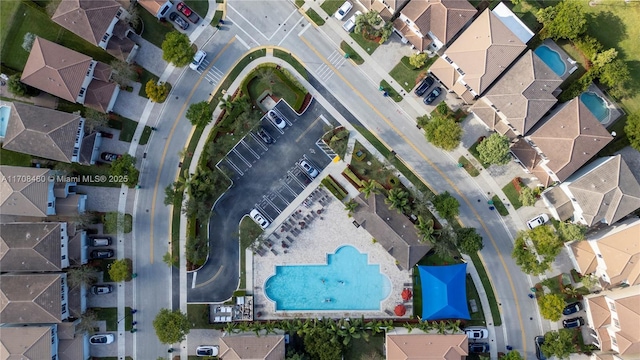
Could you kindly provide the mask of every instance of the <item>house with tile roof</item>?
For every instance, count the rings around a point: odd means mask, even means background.
[[[593,274],[600,279],[605,288],[640,285],[640,219],[636,217],[621,222],[589,235],[585,241],[578,241],[567,244],[572,261],[578,271],[582,274]]]
[[[584,336],[585,345],[591,343],[601,350],[593,352],[596,358],[618,360],[628,360],[640,358],[640,313],[640,285],[636,285],[625,288],[606,291],[599,294],[586,295],[584,303],[590,332],[590,337]]]
[[[359,196],[354,199],[359,205],[353,212],[353,218],[358,225],[363,227],[385,250],[397,260],[397,264],[404,269],[410,269],[431,250],[432,246],[427,242],[421,242],[414,225],[406,216],[390,209],[384,202],[384,196],[379,194],[373,194],[368,199],[361,193]]]
[[[533,51],[529,50],[516,61],[490,88],[471,108],[474,115],[491,130],[495,131],[512,139],[518,136],[524,136],[546,115],[557,102],[555,95],[562,81]]]
[[[0,274],[0,318],[2,323],[19,324],[59,323],[69,318],[67,273],[36,273],[32,274]]]
[[[101,144],[101,137],[98,132],[96,136],[90,135],[85,137],[85,119],[78,114],[72,114],[18,102],[8,102],[0,101],[0,106],[9,106],[9,116],[5,135],[2,146],[5,149],[35,156],[68,163],[77,162],[84,164],[95,164],[99,157],[99,148]]]
[[[136,3],[143,7],[146,10],[158,18],[160,18],[160,14],[159,13],[161,9],[165,3],[170,2],[167,0],[137,0]]]
[[[238,335],[224,336],[219,339],[219,353],[218,358],[222,360],[280,360],[285,358],[285,341],[283,335],[270,335],[258,336],[247,334]]]
[[[473,21],[445,51],[439,59],[428,70],[450,91],[454,92],[466,102],[470,103],[483,94],[491,85],[511,64],[526,48],[525,43],[490,10],[486,9]]]
[[[88,358],[89,354],[88,350],[89,346],[88,334],[75,334],[75,328],[76,324],[72,322],[58,324],[26,326],[6,326],[2,327],[2,336],[0,336],[0,353],[3,359],[42,359],[75,360]]]
[[[386,359],[401,360],[417,360],[421,359],[428,360],[464,360],[469,355],[468,348],[469,342],[466,334],[454,334],[450,335],[409,333],[401,334],[391,331],[386,334],[385,341]]]
[[[473,19],[477,12],[476,8],[466,0],[429,0],[427,1],[410,1],[401,10],[399,16],[393,23],[395,32],[399,34],[403,40],[410,42],[415,49],[421,52],[427,50],[436,51],[452,41],[459,32]]]
[[[391,20],[393,16],[395,11],[399,9],[398,7],[392,7],[391,5],[384,2],[380,0],[358,0],[363,7],[368,11],[377,11],[382,19],[386,22]],[[408,0],[405,0],[398,4],[392,4],[395,5],[404,6]]]
[[[613,138],[602,124],[595,117],[578,96],[566,103],[525,138],[519,140],[511,146],[511,151],[528,170],[536,177],[540,185],[546,187],[555,182],[563,182],[606,146]]]
[[[640,207],[640,184],[621,155],[617,155],[598,159],[578,171],[557,187],[549,189],[541,194],[543,199],[554,217],[562,222],[571,218],[575,222],[590,226],[594,226],[600,223],[611,225],[634,211]]]
[[[45,222],[38,223],[12,223],[0,224],[0,268],[2,272],[44,272],[49,271],[54,272],[69,267],[69,257],[68,253],[69,245],[67,230],[67,223]]]
[[[87,56],[42,38],[36,37],[23,71],[21,81],[26,84],[71,102],[83,104],[88,107],[106,113],[112,110],[119,92],[119,88],[115,83],[109,82],[111,66],[98,62]]]
[[[129,14],[120,4],[112,0],[62,0],[58,6],[52,18],[53,21],[84,39],[90,43],[103,49],[116,58],[131,63],[139,46],[127,37],[131,30],[127,22]]]

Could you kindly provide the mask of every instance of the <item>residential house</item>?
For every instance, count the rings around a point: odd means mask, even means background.
[[[471,108],[472,113],[487,126],[489,130],[493,130],[512,139],[518,136],[523,136],[528,133],[541,118],[546,115],[557,102],[555,94],[562,81],[533,51],[529,50],[512,65],[491,87]]]
[[[26,84],[71,102],[83,104],[88,107],[106,113],[112,110],[119,92],[119,88],[115,83],[109,82],[112,70],[109,65],[94,60],[90,57],[39,37],[36,37],[22,74],[21,81]]]
[[[131,63],[138,48],[137,44],[127,37],[131,30],[127,22],[129,15],[120,4],[113,0],[62,0],[58,6],[52,18],[53,21],[91,43],[105,50],[115,58]]]
[[[430,360],[464,360],[468,354],[468,346],[469,342],[466,334],[454,334],[450,335],[409,333],[399,334],[394,331],[387,332],[385,340],[386,359],[393,360],[417,360],[421,359]]]
[[[455,37],[473,18],[477,12],[476,8],[470,4],[467,0],[428,0],[426,1],[409,1],[402,9],[398,18],[393,22],[395,31],[406,41],[410,42],[415,49],[421,52],[428,50],[436,51],[452,41]]]
[[[95,133],[85,137],[85,119],[78,114],[72,114],[18,102],[6,102],[0,101],[0,106],[8,106],[9,114],[6,132],[3,142],[2,147],[9,150],[49,159],[68,163],[77,162],[84,164],[95,164],[99,157],[99,149],[102,140],[100,133]]]
[[[0,337],[0,352],[2,359],[31,359],[72,360],[87,359],[89,356],[89,346],[88,335],[75,333],[75,323],[62,323],[58,324],[25,326],[3,326],[0,331],[3,334]]]
[[[252,335],[236,335],[232,336],[224,336],[219,339],[219,353],[218,357],[223,360],[239,360],[244,359],[249,360],[280,360],[285,358],[285,341],[283,335],[265,335],[260,337]]]
[[[137,4],[141,5],[143,8],[159,19],[162,17],[160,13],[163,8],[164,5],[168,3],[171,4],[171,2],[167,0],[137,0]]]
[[[595,352],[594,356],[601,359],[628,360],[640,358],[640,310],[640,284],[622,289],[617,289],[598,294],[586,295],[585,306],[591,337],[585,336],[584,341],[596,346],[601,350]]]
[[[360,3],[365,7],[367,11],[377,11],[382,19],[386,22],[391,20],[397,8],[385,3],[385,2],[378,0],[359,0]],[[408,0],[405,0],[401,3],[397,5],[404,6]],[[396,3],[396,1],[389,1],[392,3]],[[396,4],[392,5],[396,6]]]
[[[376,241],[397,260],[398,265],[404,269],[410,269],[432,249],[431,245],[426,242],[421,242],[414,225],[406,216],[390,209],[384,202],[384,196],[379,194],[372,194],[368,199],[364,197],[363,193],[354,199],[359,205],[353,213],[353,218],[357,224],[367,230]]]
[[[600,279],[605,288],[631,286],[640,285],[640,218],[631,218],[588,236],[586,241],[578,241],[567,244],[571,258],[577,270],[583,275],[593,274]]]
[[[562,222],[571,218],[575,222],[590,226],[594,226],[600,223],[611,225],[634,211],[640,207],[640,185],[621,155],[617,155],[598,159],[578,171],[557,187],[552,188],[542,193],[542,197],[554,217]]]
[[[56,272],[69,267],[69,239],[67,233],[67,223],[42,222],[38,223],[14,223],[0,224],[0,272]]]
[[[69,318],[67,277],[66,273],[41,273],[37,274],[0,274],[0,322],[7,324],[59,323]]]
[[[528,136],[526,137],[526,141],[521,139],[511,146],[511,151],[528,170],[535,175],[542,186],[546,187],[555,182],[563,182],[610,142],[613,138],[585,105],[578,96],[567,103]]]
[[[490,10],[486,8],[459,36],[444,52],[442,56],[428,69],[446,88],[455,93],[466,102],[470,103],[485,92],[490,86],[511,64],[526,48],[525,41],[521,40],[501,19]]]

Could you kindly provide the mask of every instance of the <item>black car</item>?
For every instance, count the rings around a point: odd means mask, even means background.
[[[427,76],[416,88],[414,92],[416,96],[421,96],[434,84],[434,80],[431,76]]]
[[[480,342],[477,342],[469,344],[469,352],[472,353],[487,353],[491,350],[488,343]]]
[[[438,96],[442,93],[442,91],[441,87],[435,87],[430,94],[424,98],[424,103],[428,105],[434,102]]]
[[[584,319],[581,317],[576,317],[569,319],[563,320],[563,327],[569,329],[574,328],[578,328],[584,325]]]
[[[261,127],[258,132],[258,134],[263,141],[268,144],[270,144],[274,142],[273,138],[271,136],[266,130],[264,127]]]
[[[189,26],[189,23],[183,18],[179,15],[177,13],[173,12],[174,13],[171,13],[169,17],[171,21],[174,21],[182,30],[186,30]]]
[[[547,359],[544,355],[541,349],[541,345],[544,344],[544,336],[537,336],[534,338],[536,350],[536,358],[539,360],[545,360]]]
[[[102,250],[95,250],[91,252],[91,258],[94,259],[103,259],[112,258],[114,255],[114,251],[110,249],[106,249]]]
[[[562,314],[566,316],[566,315],[570,315],[576,313],[581,310],[582,310],[582,305],[580,302],[576,302],[566,306],[563,310]]]

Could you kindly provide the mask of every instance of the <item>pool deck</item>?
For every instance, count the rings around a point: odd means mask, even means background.
[[[617,106],[617,104],[608,96],[596,85],[592,82],[585,92],[590,92],[594,93],[603,99],[604,99],[607,104],[607,107],[609,111],[608,119],[602,122],[602,126],[609,127],[617,120],[625,114],[623,110]]]
[[[551,49],[559,54],[561,58],[565,65],[566,69],[563,75],[560,76],[563,81],[567,79],[578,67],[578,63],[573,59],[559,46],[551,39],[546,39],[540,46],[544,45]]]
[[[305,221],[304,229],[296,231],[289,230],[279,231],[283,226],[287,230],[287,221],[266,238],[273,244],[269,248],[263,247],[259,254],[253,255],[253,267],[252,272],[255,320],[302,318],[312,316],[322,316],[335,318],[344,317],[387,318],[399,318],[392,312],[396,305],[403,304],[407,307],[407,312],[403,317],[408,318],[413,314],[412,301],[404,303],[400,294],[405,287],[412,288],[411,271],[401,270],[396,266],[395,260],[380,244],[372,242],[372,236],[361,227],[357,228],[352,224],[353,220],[344,209],[344,205],[326,190],[320,189],[312,194],[313,198],[298,206],[291,215],[289,224]],[[310,264],[326,264],[327,254],[335,252],[342,245],[350,245],[367,254],[369,264],[379,264],[381,272],[389,278],[391,285],[391,293],[381,304],[380,311],[311,311],[307,312],[293,311],[276,311],[274,302],[266,298],[263,288],[266,280],[275,274],[275,265]],[[299,218],[293,220],[295,213]],[[248,253],[247,263],[251,261]],[[286,247],[282,246],[283,241]]]

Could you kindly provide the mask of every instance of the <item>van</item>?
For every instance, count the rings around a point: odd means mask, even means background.
[[[104,238],[93,238],[92,241],[92,246],[97,247],[102,247],[111,245],[111,239],[106,237],[102,237]]]
[[[166,16],[173,5],[170,1],[166,1],[160,8],[156,16],[158,19],[162,19]]]

